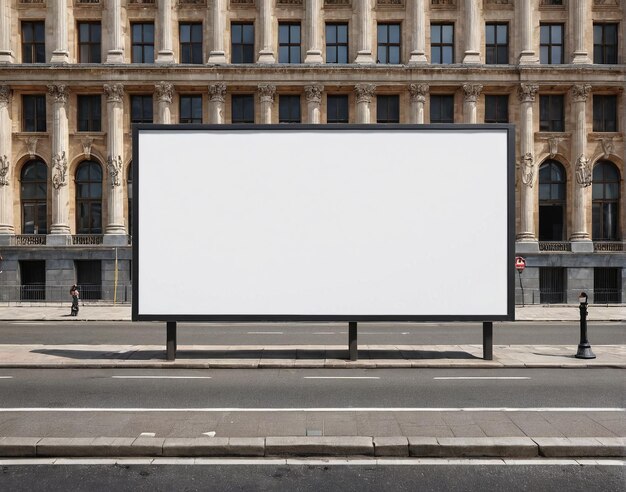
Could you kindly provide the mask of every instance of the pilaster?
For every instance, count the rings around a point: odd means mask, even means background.
[[[224,48],[225,0],[213,0],[213,49],[209,52],[208,64],[226,64],[225,50]]]
[[[357,123],[363,124],[367,124],[371,123],[371,109],[370,105],[372,99],[375,95],[376,87],[374,84],[367,84],[356,84],[354,90],[356,95],[357,109]]]
[[[157,122],[163,124],[171,124],[171,106],[173,98],[173,84],[166,82],[160,82],[155,85],[155,91],[158,109],[157,116]]]
[[[276,63],[276,57],[273,50],[272,37],[272,8],[273,0],[258,0],[260,4],[260,12],[261,34],[260,32],[261,46],[257,62],[260,64],[271,64]]]
[[[224,124],[225,120],[224,113],[226,90],[226,84],[222,83],[208,85],[209,101],[209,123],[216,124]]]
[[[521,36],[521,51],[519,57],[519,65],[532,64],[538,64],[539,60],[534,47],[533,31],[535,27],[534,22],[534,13],[538,11],[538,0],[524,0],[516,3],[519,7],[519,13]]]
[[[425,9],[424,0],[412,0],[410,6],[413,24],[412,41],[412,48],[409,60],[409,65],[418,64],[423,64],[427,63],[427,59],[425,49],[426,44]]]
[[[318,85],[309,85],[304,87],[307,104],[308,123],[317,124],[321,123],[321,109],[322,93],[325,86],[317,84]]]
[[[272,112],[276,90],[276,88],[274,85],[266,84],[259,84],[258,88],[261,110],[261,124],[272,124]]]
[[[475,124],[477,123],[477,100],[482,90],[483,86],[479,84],[463,84],[464,96],[464,123]]]
[[[572,54],[572,64],[591,64],[592,62],[587,52],[586,31],[587,20],[592,18],[591,5],[592,0],[577,0],[570,3],[570,9],[573,19],[574,41],[574,50]]]
[[[11,114],[9,110],[9,106],[11,102],[11,88],[7,85],[0,85],[0,235],[12,235],[16,231],[14,230],[12,180],[12,166],[11,162],[12,154],[12,149]]]
[[[110,0],[105,3],[105,6],[108,10],[108,19],[110,34],[110,45],[107,53],[106,60],[106,64],[119,64],[124,63],[124,46],[122,38],[122,15],[121,0]]]
[[[463,61],[464,64],[480,64],[480,34],[483,24],[479,4],[483,3],[475,0],[464,0],[466,29],[465,50]]]
[[[359,36],[358,45],[359,47],[355,61],[358,64],[371,64],[375,63],[372,53],[371,24],[372,20],[371,9],[371,0],[354,0],[355,5],[358,5],[358,30]]]
[[[160,24],[160,47],[155,62],[158,64],[166,64],[175,62],[172,46],[172,0],[158,0],[158,12]]]
[[[518,89],[518,98],[520,102],[520,157],[518,163],[520,175],[520,230],[517,235],[517,240],[523,242],[537,242],[535,230],[534,215],[535,192],[534,185],[537,176],[537,172],[534,151],[533,112],[533,107],[538,85],[523,83]]]
[[[320,5],[322,0],[306,0],[306,15],[308,46],[305,58],[304,63],[318,64],[323,62],[321,47],[321,40],[319,23],[321,10]]]
[[[50,62],[53,63],[64,64],[69,63],[68,34],[67,23],[68,12],[67,9],[67,0],[55,0],[54,8],[55,8],[54,16],[55,24],[54,29],[56,46],[52,54]]]
[[[123,165],[124,161],[123,120],[123,101],[124,89],[122,83],[104,84],[104,90],[107,100],[108,127],[107,132],[107,164],[108,178],[107,182],[108,210],[108,223],[105,229],[105,236],[114,235],[125,235],[126,231],[124,222],[123,207],[124,199],[122,183],[124,174]],[[105,238],[107,244],[118,243],[114,238]]]
[[[429,88],[428,84],[409,84],[410,104],[411,109],[410,114],[410,122],[417,124],[424,124],[425,119],[424,106],[425,108],[426,97],[429,92]]]
[[[9,63],[15,63],[15,58],[11,46],[11,16],[12,12],[10,3],[10,0],[0,0],[0,64]]]

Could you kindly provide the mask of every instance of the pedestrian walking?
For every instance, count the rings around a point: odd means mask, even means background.
[[[79,309],[79,291],[77,285],[74,284],[70,290],[70,294],[72,297],[71,316],[77,316]]]

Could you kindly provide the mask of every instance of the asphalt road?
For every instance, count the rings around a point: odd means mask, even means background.
[[[165,323],[32,321],[26,322],[0,321],[0,344],[115,344],[160,345],[165,344]],[[347,323],[302,323],[228,324],[178,323],[178,345],[185,345],[328,345],[347,344]],[[359,323],[358,332],[359,344],[415,344],[419,345],[482,344],[482,323]],[[512,322],[506,323],[494,323],[494,344],[516,344],[577,345],[580,337],[579,323],[571,322]],[[592,345],[626,344],[626,322],[591,322],[588,327],[588,338]]]

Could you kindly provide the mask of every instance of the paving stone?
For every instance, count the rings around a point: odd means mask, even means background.
[[[36,445],[41,439],[37,437],[2,437],[0,440],[0,457],[36,457]]]
[[[409,455],[408,439],[405,437],[386,437],[374,437],[373,441],[374,445],[374,456],[397,456],[404,457]]]
[[[408,436],[409,455],[415,457],[428,457],[441,456],[438,454],[439,446],[437,438],[432,437],[428,437]]]
[[[217,437],[211,438],[166,438],[163,444],[163,456],[174,457],[198,457],[229,456],[229,438],[221,438]]]
[[[132,444],[130,450],[133,456],[161,456],[165,439],[164,438],[148,437],[138,437]]]
[[[265,455],[265,438],[259,437],[251,438],[229,437],[228,450],[229,456],[251,456],[256,457]]]
[[[266,456],[352,456],[359,455],[374,456],[374,447],[372,438],[359,436],[350,437],[338,436],[331,437],[321,436],[309,436],[305,437],[266,437]]]
[[[92,449],[90,445],[95,438],[48,438],[42,438],[37,444],[36,450],[37,456],[48,457],[89,457]]]
[[[478,438],[438,438],[439,450],[439,456],[464,457],[497,457],[502,458],[506,457],[510,458],[517,457],[533,457],[538,456],[538,446],[532,439],[525,437],[480,437]]]
[[[613,441],[609,441],[601,442],[599,439],[586,437],[584,438],[532,438],[538,444],[540,455],[547,457],[621,457],[626,456],[624,443],[623,439],[617,438]],[[606,440],[611,438],[602,438]]]

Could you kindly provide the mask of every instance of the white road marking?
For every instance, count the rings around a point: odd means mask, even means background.
[[[156,433],[152,432],[142,432],[141,434],[140,432],[140,437],[155,437]]]
[[[530,377],[434,377],[433,380],[530,380]]]
[[[373,379],[377,380],[381,378],[379,377],[353,377],[343,376],[345,377],[337,376],[334,377],[330,376],[305,376],[304,379],[339,379],[358,380],[362,380]]]
[[[111,376],[111,378],[118,379],[212,379],[212,377],[204,376],[154,376],[144,375],[146,376],[138,375],[128,375],[126,376]]]
[[[270,331],[251,331],[253,332],[248,332],[248,334],[257,334],[272,335],[274,334],[281,335],[284,333],[282,331],[278,332]]]
[[[0,376],[0,379],[11,379],[14,377],[12,376]]]
[[[216,431],[208,431],[210,432],[205,432],[201,434],[208,436],[209,437],[214,437],[216,435]]]
[[[316,335],[329,335],[338,334],[335,332],[314,332],[311,334]]]

